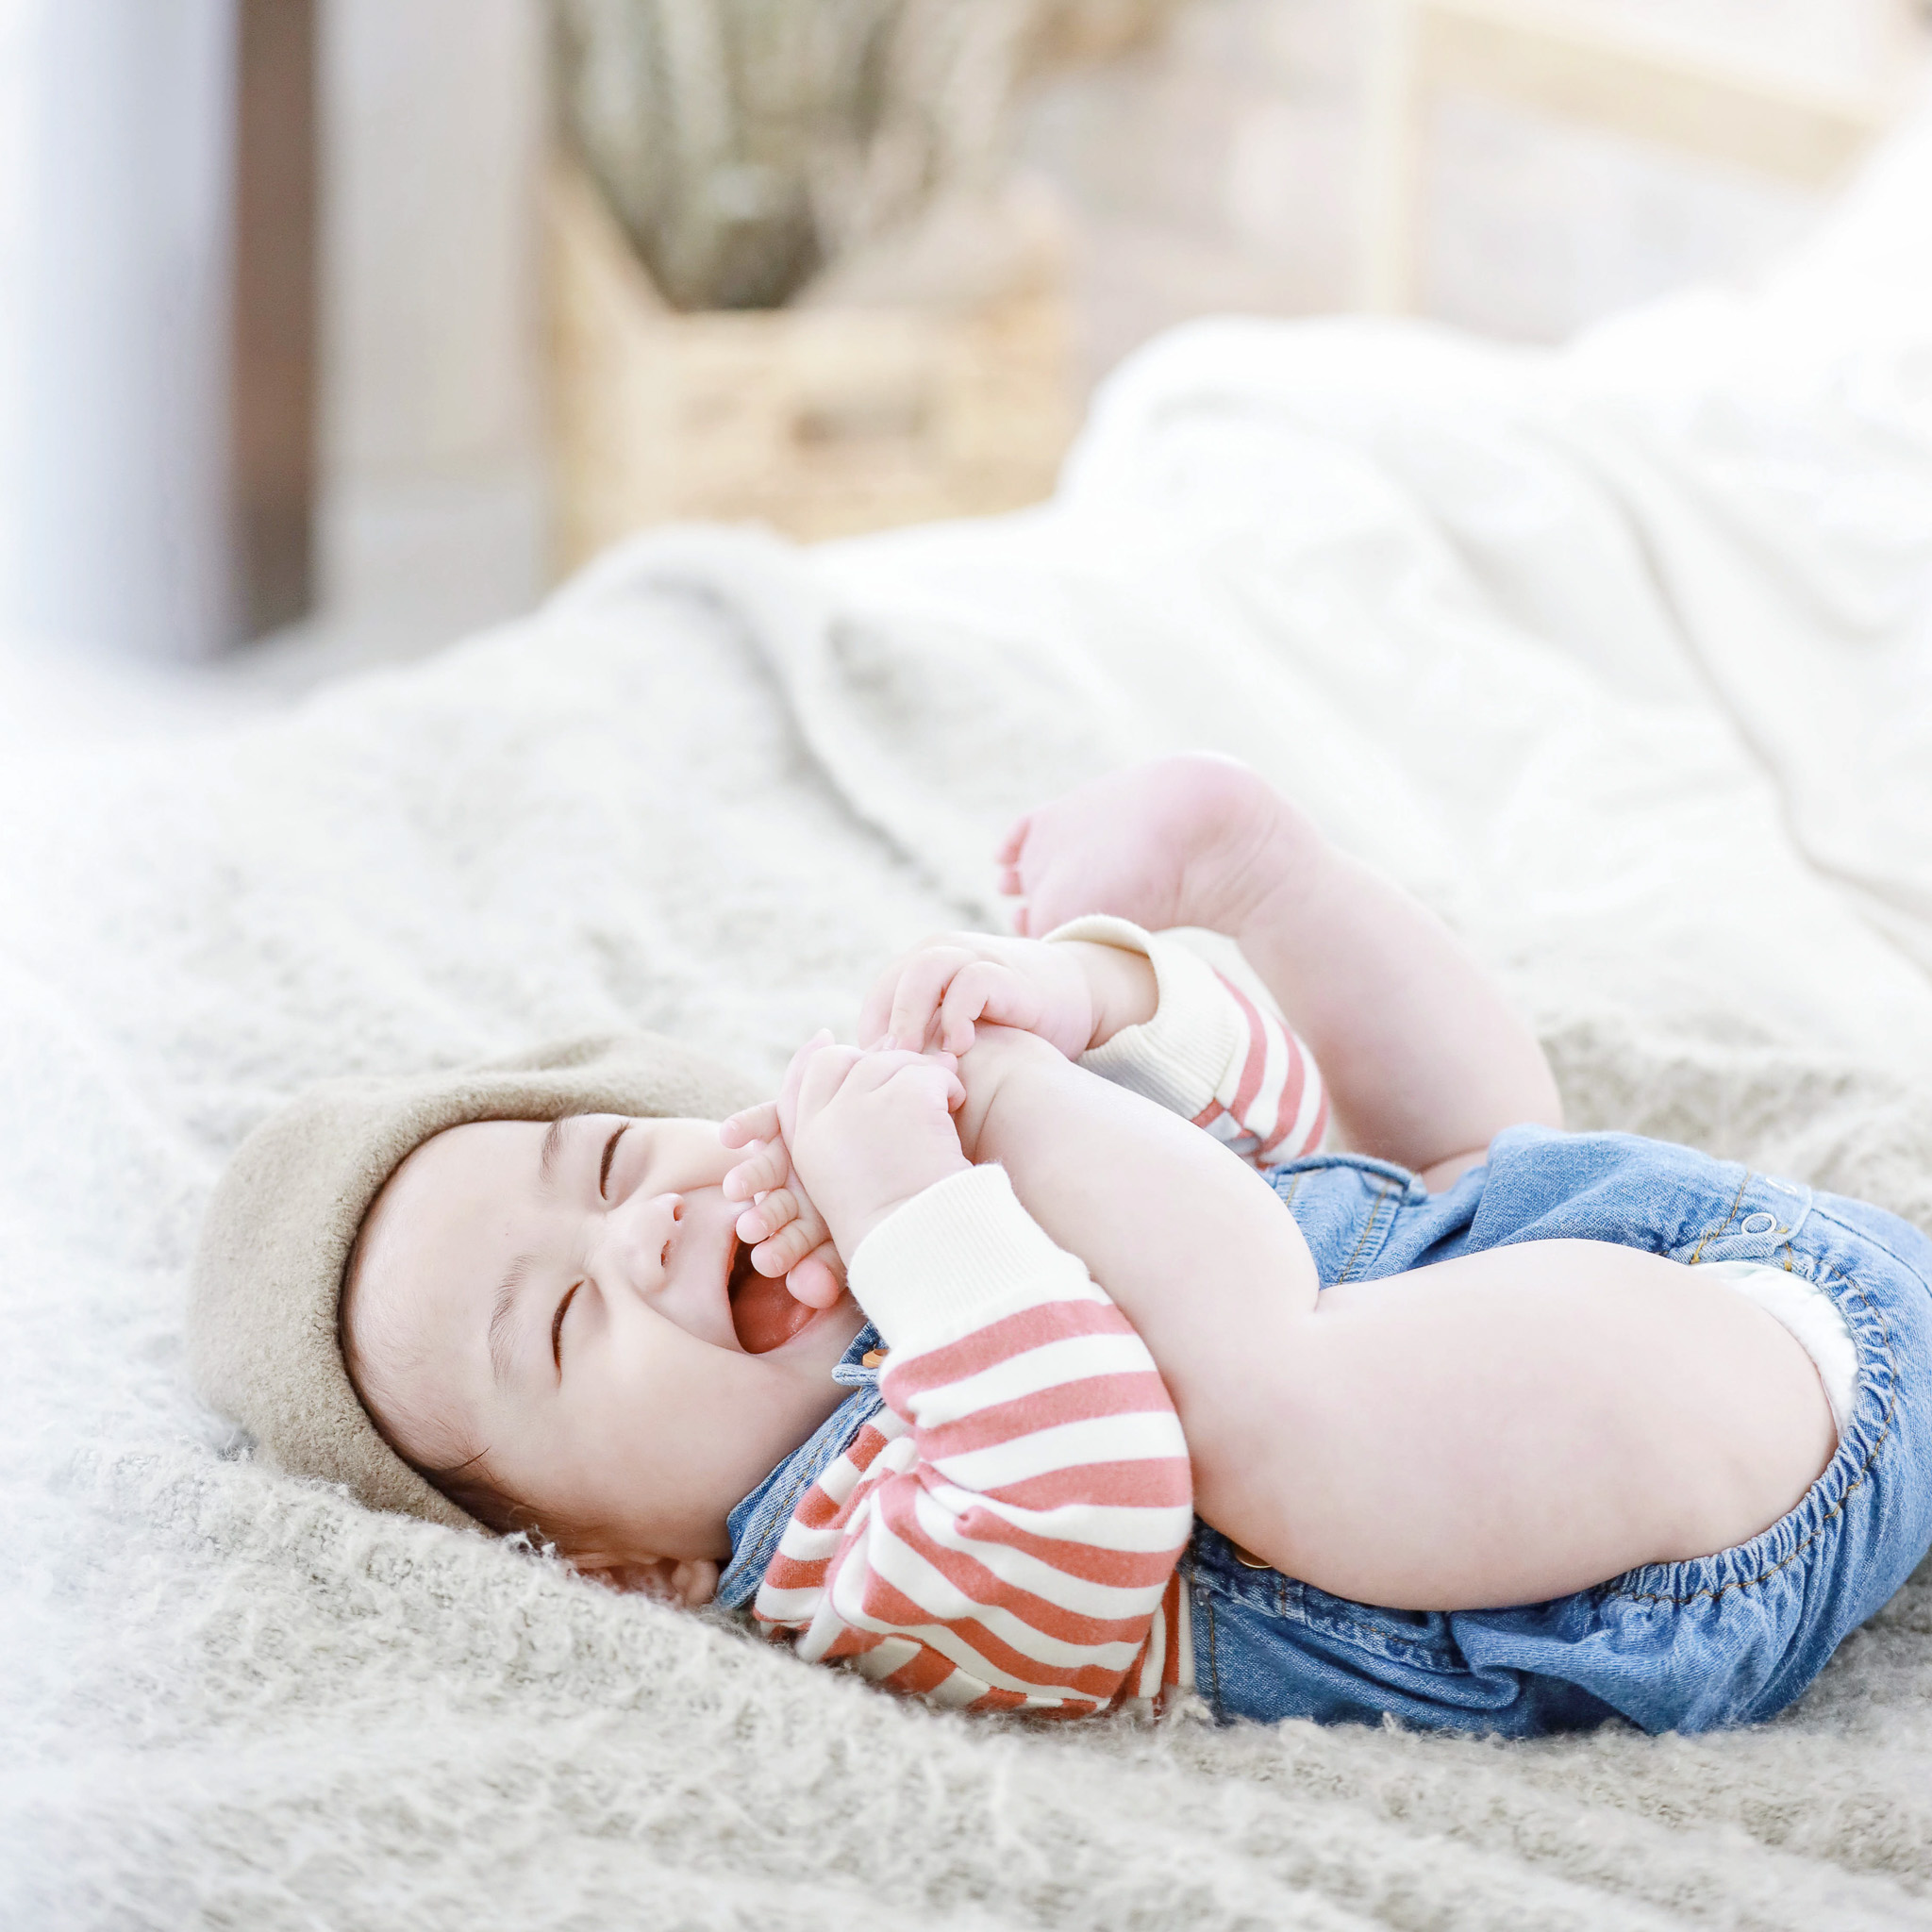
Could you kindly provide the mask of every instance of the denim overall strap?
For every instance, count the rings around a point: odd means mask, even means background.
[[[868,1323],[857,1335],[830,1379],[854,1391],[806,1442],[782,1460],[732,1510],[726,1522],[733,1553],[720,1578],[714,1601],[724,1608],[743,1609],[751,1605],[794,1511],[813,1484],[885,1404],[876,1388],[878,1368],[865,1365],[864,1356],[884,1351],[878,1332]]]

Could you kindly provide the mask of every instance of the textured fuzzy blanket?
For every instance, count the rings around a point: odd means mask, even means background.
[[[227,1152],[267,1108],[325,1074],[451,1063],[568,1031],[644,1023],[772,1073],[818,1024],[848,1026],[869,968],[926,928],[994,917],[986,849],[1008,812],[1085,774],[1182,743],[1239,751],[1454,919],[1538,1019],[1574,1119],[1678,1137],[1932,1218],[1932,136],[1900,142],[1816,248],[1750,297],[1705,294],[1627,320],[1561,355],[1499,352],[1411,328],[1207,325],[1157,345],[1112,386],[1051,509],[800,554],[732,532],[673,532],[608,557],[536,617],[410,670],[338,686],[285,715],[155,749],[52,752],[10,697],[0,731],[0,1445],[10,1547],[0,1609],[0,1921],[9,1925],[505,1928],[623,1925],[1824,1927],[1932,1925],[1932,1570],[1851,1641],[1800,1705],[1761,1731],[1686,1740],[1626,1732],[1512,1746],[1360,1728],[1218,1731],[1198,1718],[1046,1731],[927,1714],[754,1643],[724,1624],[608,1594],[525,1553],[363,1510],[258,1468],[183,1386],[180,1294],[200,1206]]]

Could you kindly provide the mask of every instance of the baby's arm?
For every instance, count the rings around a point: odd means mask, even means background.
[[[1541,1600],[1592,1585],[1638,1564],[1709,1553],[1757,1533],[1797,1500],[1831,1452],[1831,1417],[1808,1358],[1782,1328],[1735,1292],[1654,1256],[1590,1241],[1527,1243],[1318,1294],[1314,1264],[1294,1221],[1255,1171],[1177,1116],[1086,1073],[1032,1037],[990,1027],[958,1065],[967,1096],[958,1129],[969,1155],[1005,1164],[1022,1204],[1058,1245],[1078,1255],[1144,1340],[1175,1402],[1192,1459],[1198,1509],[1208,1522],[1278,1568],[1338,1594],[1405,1608],[1457,1608]]]
[[[1372,870],[1328,844],[1306,816],[1233,761],[1202,756],[1166,759],[1084,787],[1022,819],[1002,847],[1006,889],[1023,898],[1015,919],[1021,932],[1043,933],[1087,912],[1114,913],[1151,930],[1194,924],[1232,935],[1311,1048],[1324,1074],[1341,1133],[1350,1146],[1408,1166],[1438,1187],[1475,1161],[1500,1128],[1523,1121],[1560,1125],[1560,1104],[1539,1045],[1492,982],[1435,916]]]
[[[958,1088],[945,1057],[858,1052],[819,1041],[799,1055],[778,1106],[785,1142],[851,1264],[851,1287],[891,1347],[879,1387],[888,1406],[831,1467],[788,1527],[753,1607],[767,1627],[792,1630],[807,1659],[850,1659],[864,1676],[946,1705],[1076,1715],[1159,1689],[1174,1568],[1192,1525],[1187,1449],[1169,1397],[1143,1343],[1074,1257],[1059,1250],[1022,1210],[997,1167],[969,1168],[945,1106]]]
[[[1291,1160],[1321,1147],[1330,1109],[1320,1067],[1293,1031],[1176,937],[1151,934],[1113,915],[1087,915],[1041,941],[963,933],[936,936],[892,962],[875,983],[861,1010],[860,1040],[884,1037],[915,1045],[929,1039],[957,1053],[972,1045],[976,1021],[1015,1027],[1038,1036],[1086,1068],[1181,1115],[1258,1166]]]

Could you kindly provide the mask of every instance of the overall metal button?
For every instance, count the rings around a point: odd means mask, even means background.
[[[1267,1561],[1243,1547],[1230,1541],[1229,1546],[1237,1560],[1245,1567],[1253,1569],[1266,1569],[1274,1567]]]
[[[1752,1215],[1743,1222],[1740,1231],[1746,1235],[1755,1236],[1766,1234],[1774,1230],[1777,1224],[1775,1217],[1770,1213],[1758,1212]]]
[[[876,1369],[886,1360],[886,1353],[878,1350],[868,1350],[860,1357],[861,1366],[870,1369]]]

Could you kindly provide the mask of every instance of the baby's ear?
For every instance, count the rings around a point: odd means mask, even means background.
[[[710,1602],[715,1593],[719,1572],[717,1563],[705,1559],[612,1557],[593,1553],[575,1555],[569,1560],[579,1573],[614,1590],[637,1592],[688,1608],[697,1608]]]

